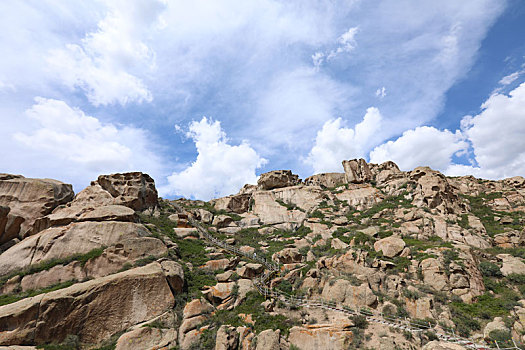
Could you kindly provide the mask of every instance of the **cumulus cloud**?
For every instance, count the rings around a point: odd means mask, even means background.
[[[219,122],[204,117],[199,121],[193,121],[190,125],[186,136],[194,141],[198,154],[196,159],[192,164],[182,171],[174,173],[168,177],[168,185],[161,189],[161,193],[176,195],[181,195],[186,197],[207,200],[235,193],[246,183],[255,183],[257,178],[255,171],[267,162],[264,158],[260,157],[254,149],[245,141],[238,145],[231,145]]]
[[[461,129],[454,132],[447,130],[439,130],[433,127],[424,126],[405,131],[402,136],[393,141],[389,141],[375,148],[370,154],[370,161],[376,163],[392,160],[398,164],[402,170],[410,170],[418,166],[426,165],[452,176],[465,175],[473,175],[484,178],[497,179],[525,174],[525,107],[525,82],[506,95],[499,93],[491,95],[481,106],[482,112],[475,116],[465,116],[461,122]],[[471,155],[468,165],[453,162],[453,156]]]
[[[429,166],[432,168],[443,171],[450,165],[453,156],[459,152],[464,152],[468,147],[468,143],[464,141],[462,134],[458,130],[454,133],[446,129],[442,131],[433,127],[423,126],[414,129],[405,131],[402,136],[393,141],[389,141],[375,148],[370,153],[370,161],[373,163],[381,163],[390,160],[394,161],[403,170],[411,170],[419,166]]]
[[[315,173],[328,172],[340,172],[342,169],[341,162],[346,159],[351,159],[364,156],[375,132],[380,128],[382,118],[378,109],[374,107],[370,107],[367,111],[362,121],[353,128],[355,129],[342,127],[343,122],[341,118],[327,121],[323,126],[322,129],[318,131],[314,145],[305,161],[305,162],[313,167]]]
[[[141,80],[127,71],[141,64],[147,67],[153,67],[155,54],[140,38],[157,22],[157,18],[165,5],[159,1],[145,3],[140,1],[129,2],[115,1],[109,3],[109,11],[105,18],[99,22],[97,31],[86,34],[80,44],[67,44],[64,49],[57,49],[51,50],[47,61],[51,69],[56,72],[63,83],[70,88],[80,88],[85,92],[90,102],[95,106],[111,104],[117,102],[124,105],[130,102],[152,101],[152,94]]]
[[[14,148],[26,162],[31,162],[33,168],[38,169],[39,174],[46,174],[65,181],[69,181],[76,185],[85,185],[102,173],[130,171],[144,171],[155,177],[159,177],[161,173],[161,163],[154,150],[146,132],[140,129],[127,126],[123,127],[112,124],[105,124],[95,117],[89,116],[79,109],[71,107],[63,101],[37,97],[33,106],[26,111],[26,116],[37,126],[35,130],[24,132],[17,132],[13,134]],[[16,160],[12,160],[14,164],[9,165],[16,166]]]
[[[474,155],[474,159],[478,166],[470,166],[452,165],[447,172],[452,175],[462,175],[471,173],[491,179],[501,178],[525,174],[525,83],[522,83],[507,95],[498,93],[491,96],[483,103],[481,113],[473,117],[467,116],[462,120],[463,132],[471,143]]]

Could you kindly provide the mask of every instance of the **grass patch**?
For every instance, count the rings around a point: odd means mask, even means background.
[[[74,280],[71,280],[40,289],[36,290],[31,290],[15,294],[5,295],[0,295],[0,306],[10,304],[26,298],[35,296],[41,294],[50,292],[61,289],[66,288],[72,285],[78,281]]]

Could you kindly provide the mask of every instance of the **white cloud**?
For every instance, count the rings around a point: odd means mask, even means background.
[[[522,71],[516,71],[518,72],[514,72],[508,75],[503,77],[499,82],[499,84],[504,85],[508,85],[515,81],[517,79],[518,79]]]
[[[469,175],[491,179],[498,179],[525,174],[525,82],[506,95],[499,93],[492,94],[481,106],[482,112],[475,116],[465,116],[461,122],[461,129],[453,132],[446,130],[441,131],[433,127],[424,126],[405,131],[402,136],[393,141],[389,141],[375,148],[370,154],[370,162],[379,163],[389,160],[396,162],[402,170],[411,170],[416,167],[426,165],[452,176]],[[469,160],[472,165],[453,163],[453,155],[461,156],[470,154],[474,154]]]
[[[386,89],[383,85],[383,87],[376,90],[376,96],[380,98],[381,99],[383,99],[386,95]]]
[[[149,2],[133,1],[135,2],[112,1],[108,3],[109,10],[105,18],[98,23],[98,30],[87,34],[80,44],[67,44],[65,49],[57,49],[51,50],[47,61],[51,69],[56,72],[63,83],[70,88],[80,88],[85,92],[90,102],[95,106],[111,104],[117,102],[124,105],[130,102],[150,102],[153,96],[141,79],[127,72],[141,65],[147,68],[154,68],[155,53],[140,40],[149,29],[157,23],[157,17],[164,8],[163,3],[159,1]],[[144,68],[139,67],[139,71]]]
[[[373,139],[374,133],[380,128],[382,118],[378,108],[370,107],[362,120],[354,129],[342,127],[342,118],[330,120],[325,123],[320,131],[318,131],[314,145],[305,161],[314,168],[314,173],[329,172],[342,172],[341,162],[346,159],[351,159],[365,156],[366,151]]]
[[[441,131],[433,127],[423,126],[414,129],[405,131],[402,136],[393,141],[389,141],[375,148],[370,153],[370,161],[373,163],[381,163],[390,160],[394,161],[403,170],[411,170],[419,166],[429,166],[434,169],[445,171],[450,164],[453,156],[459,152],[465,152],[469,145],[464,141],[463,137],[459,131],[453,133],[445,129]]]
[[[9,151],[16,153],[29,164],[24,164],[25,168],[30,172],[30,176],[53,176],[58,179],[71,182],[75,185],[85,186],[92,180],[102,173],[129,171],[144,171],[157,178],[161,175],[161,161],[153,152],[153,147],[145,131],[131,127],[120,127],[113,124],[103,124],[97,118],[87,115],[77,108],[72,108],[63,101],[38,97],[35,104],[26,111],[26,117],[31,120],[36,129],[24,132],[17,132],[13,134],[14,143]],[[17,162],[16,158],[11,160],[10,167],[16,167]],[[13,158],[11,154],[6,156]]]
[[[482,112],[474,117],[465,117],[462,122],[463,132],[472,144],[474,156],[477,166],[465,166],[451,165],[447,173],[454,175],[473,173],[491,179],[508,177],[525,174],[525,83],[523,83],[507,94],[493,94],[482,106]]]
[[[255,170],[267,162],[264,158],[260,157],[257,153],[245,140],[239,145],[230,145],[228,139],[219,122],[203,117],[200,122],[194,121],[190,124],[189,129],[186,135],[194,141],[198,154],[196,159],[191,165],[181,172],[174,173],[168,177],[168,185],[160,189],[162,193],[206,200],[236,193],[245,183],[255,183],[257,178]]]

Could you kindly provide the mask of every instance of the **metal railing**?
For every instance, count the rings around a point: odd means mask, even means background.
[[[495,349],[506,350],[521,350],[512,338],[513,347],[500,347],[497,341],[493,343],[497,346],[484,345],[477,343],[470,339],[457,335],[453,329],[440,326],[436,323],[433,326],[431,322],[425,323],[407,318],[398,317],[390,315],[386,315],[381,312],[376,314],[371,309],[360,307],[354,308],[331,301],[320,298],[309,298],[291,295],[276,288],[269,288],[268,286],[273,278],[279,276],[281,271],[281,266],[271,260],[266,259],[263,255],[243,251],[215,237],[199,223],[193,219],[191,213],[188,213],[188,222],[199,232],[200,236],[216,246],[237,255],[257,262],[264,266],[268,271],[259,277],[255,277],[251,280],[256,288],[261,295],[279,300],[288,305],[301,306],[309,308],[314,307],[343,313],[353,316],[361,316],[365,317],[367,321],[381,324],[398,329],[416,334],[426,331],[432,331],[436,336],[440,340],[461,345],[468,349],[485,350]],[[186,210],[176,203],[170,202],[179,212],[184,213]]]

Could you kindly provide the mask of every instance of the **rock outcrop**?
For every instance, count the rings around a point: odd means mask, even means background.
[[[367,162],[362,158],[360,159],[346,160],[342,162],[345,173],[346,183],[360,183],[369,182],[372,178],[372,174],[369,167]]]
[[[275,170],[260,175],[257,183],[259,190],[271,190],[277,188],[288,187],[296,185],[300,183],[299,176],[294,174],[289,170]]]
[[[46,179],[36,179],[28,178],[18,175],[0,174],[0,209],[0,241],[0,245],[14,238],[24,238],[38,232],[34,225],[37,219],[50,213],[58,206],[73,200],[74,193],[71,185],[56,180]]]
[[[76,284],[70,287],[34,297],[0,307],[0,345],[29,344],[40,344],[48,342],[60,342],[69,334],[77,334],[82,342],[97,343],[115,333],[124,330],[130,326],[147,320],[159,315],[174,305],[174,298],[159,263],[153,263],[145,266],[87,282]]]

